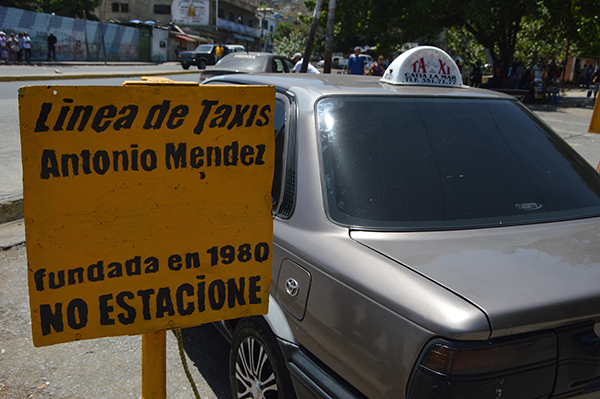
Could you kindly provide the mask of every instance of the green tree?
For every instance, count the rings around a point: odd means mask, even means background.
[[[60,16],[84,19],[93,20],[100,20],[94,13],[94,11],[98,4],[96,0],[1,0],[1,5],[5,6],[51,14],[53,13]]]
[[[37,3],[35,1],[21,0],[1,0],[0,5],[7,7],[9,7],[21,9],[32,11],[37,11],[38,7]]]
[[[39,7],[43,13],[54,13],[61,16],[75,18],[94,20],[100,20],[93,12],[98,4],[95,0],[38,0]]]
[[[304,53],[305,47],[306,47],[307,35],[299,30],[294,30],[284,36],[280,35],[276,30],[275,39],[274,52],[278,54],[289,56],[293,56],[294,53]]]
[[[483,48],[487,49],[493,62],[503,61],[507,70],[515,58],[555,58],[560,62],[566,51],[566,43],[570,44],[571,54],[579,53],[589,55],[600,54],[600,26],[598,0],[387,0],[366,0],[359,2],[348,0],[338,0],[336,18],[339,34],[335,42],[340,43],[350,38],[369,40],[383,50],[393,50],[405,43],[414,42],[438,46],[445,44],[458,51],[463,58],[470,59]],[[474,40],[478,46],[470,46],[469,40]],[[459,33],[466,37],[458,38]]]

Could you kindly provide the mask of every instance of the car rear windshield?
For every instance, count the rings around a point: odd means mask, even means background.
[[[255,55],[249,54],[237,54],[233,53],[233,54],[227,56],[220,60],[218,64],[218,68],[227,68],[249,70],[247,71],[265,72],[265,64],[267,60],[267,57],[259,57]]]
[[[460,229],[532,223],[589,217],[600,215],[600,175],[573,149],[515,101],[454,98],[329,97],[321,100],[317,106],[327,204],[329,216],[333,221],[350,226],[388,230]]]

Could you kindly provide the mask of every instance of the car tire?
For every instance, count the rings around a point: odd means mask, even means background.
[[[198,69],[205,69],[207,65],[206,61],[204,60],[200,60],[198,63]]]
[[[190,66],[189,64],[184,64],[182,63],[181,65],[184,70],[188,70]]]
[[[285,365],[285,361],[274,336],[265,321],[260,318],[248,318],[240,321],[236,327],[233,337],[233,343],[230,354],[229,371],[232,399],[295,399],[296,397],[288,370]]]

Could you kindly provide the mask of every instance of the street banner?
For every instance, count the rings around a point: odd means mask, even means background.
[[[171,15],[173,23],[191,25],[209,25],[209,0],[173,0],[171,7]]]
[[[207,322],[267,313],[271,270],[272,238],[271,193],[274,157],[273,114],[276,94],[273,87],[154,85],[122,86],[28,86],[19,90],[29,291],[34,346],[42,346],[83,339],[135,334],[200,325]]]

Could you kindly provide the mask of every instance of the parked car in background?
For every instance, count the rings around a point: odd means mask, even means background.
[[[216,44],[202,44],[197,46],[195,50],[191,51],[185,51],[179,53],[179,60],[181,64],[182,68],[187,70],[191,65],[195,65],[200,69],[205,69],[209,65],[213,65],[216,63],[215,54]]]
[[[290,73],[293,67],[293,63],[288,60],[284,56],[271,53],[255,52],[234,52],[225,56],[212,68],[204,70],[199,77],[201,82],[211,77],[226,74],[261,73]]]
[[[299,74],[244,74],[216,76],[203,84],[273,85],[276,89],[273,117],[275,141],[275,171],[272,189],[273,221],[272,280],[268,315],[222,321],[216,324],[231,342],[229,377],[234,398],[312,399],[316,398],[371,399],[512,398],[599,398],[600,383],[600,175],[576,151],[515,98],[504,94],[463,86],[455,63],[446,53],[432,47],[416,47],[394,60],[381,80],[366,76]]]
[[[218,44],[200,44],[195,50],[191,51],[179,52],[178,58],[183,68],[187,70],[191,65],[195,65],[200,69],[204,69],[210,65],[215,65],[216,61],[215,54],[215,50]],[[224,55],[234,52],[246,52],[244,45],[230,44],[227,45],[223,45],[224,51]]]
[[[338,69],[345,68],[347,64],[348,60],[342,57],[337,56],[333,56],[332,58],[332,62],[331,67],[335,69]],[[325,63],[325,60],[321,60],[316,64],[317,68],[323,68]]]
[[[246,51],[245,46],[237,44],[227,44],[223,47],[226,47],[227,50],[226,53],[239,52],[244,52]]]
[[[367,54],[360,54],[359,56],[365,61],[365,65],[367,69],[369,68],[371,64],[375,62],[375,61],[372,56],[371,56]]]

